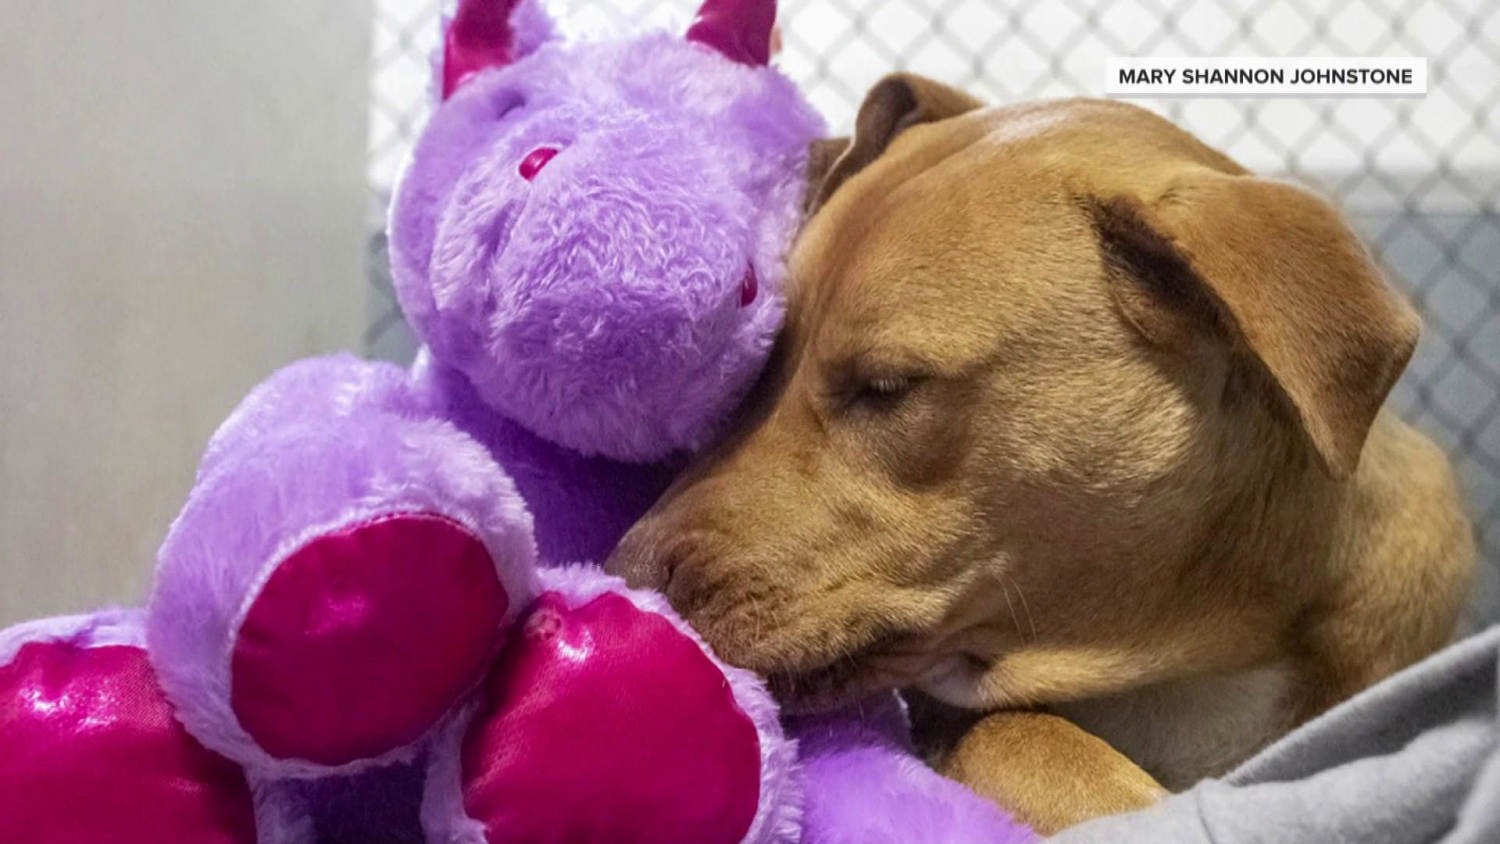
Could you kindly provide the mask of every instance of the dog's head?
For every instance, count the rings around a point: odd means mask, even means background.
[[[878,83],[861,107],[854,138],[830,168],[791,261],[789,320],[739,431],[689,471],[627,537],[609,564],[637,584],[660,587],[726,659],[769,674],[797,702],[818,706],[880,685],[922,683],[948,700],[969,705],[1053,699],[1161,673],[1171,650],[1242,627],[1246,591],[1278,588],[1273,577],[1214,567],[1227,518],[1266,518],[1279,505],[1267,488],[1305,478],[1330,485],[1354,472],[1367,430],[1416,342],[1417,322],[1331,208],[1298,188],[1257,178],[1157,116],[1117,102],[1065,101],[986,109],[959,92],[907,75]]]

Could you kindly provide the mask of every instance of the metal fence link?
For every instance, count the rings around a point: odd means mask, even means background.
[[[1114,0],[1100,4],[1081,0],[783,0],[779,22],[785,47],[777,60],[837,129],[847,129],[864,90],[885,71],[909,69],[961,86],[993,101],[1099,94],[1106,60],[1110,56],[1414,56],[1429,58],[1429,94],[1412,99],[1139,99],[1257,172],[1288,177],[1318,189],[1335,200],[1424,315],[1423,342],[1392,400],[1401,414],[1436,437],[1460,467],[1481,548],[1482,570],[1471,622],[1500,619],[1500,208],[1500,4],[1490,0],[1215,0]],[[432,103],[427,80],[444,4],[441,0],[376,0],[368,161],[372,224],[370,353],[399,358],[411,353],[411,341],[392,298],[379,228],[392,183]],[[550,4],[572,32],[616,31],[654,23],[681,24],[696,4],[640,0],[555,0]]]

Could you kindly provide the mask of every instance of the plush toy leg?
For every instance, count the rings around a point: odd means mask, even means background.
[[[894,694],[875,698],[849,710],[822,716],[795,719],[788,729],[797,738],[804,779],[803,844],[903,844],[914,841],[940,841],[949,844],[1019,844],[1039,840],[1032,831],[962,785],[940,775],[914,757],[907,743],[907,723],[901,702]]]
[[[793,746],[782,737],[773,703],[754,675],[722,665],[658,595],[627,590],[619,580],[582,566],[542,572],[543,592],[492,668],[479,702],[434,746],[422,816],[431,841],[470,844],[501,842],[763,842],[796,840],[797,785],[792,770]]]
[[[154,678],[144,650],[142,618],[139,612],[116,611],[35,622],[0,632],[0,828],[0,840],[10,844],[105,841],[126,844],[181,842],[188,844],[248,844],[257,840],[257,823],[247,780],[238,766],[200,745],[177,723]],[[275,840],[292,843],[297,838],[288,834]]]
[[[374,411],[298,423],[283,419],[279,427],[252,426],[261,436],[242,436],[203,473],[162,547],[149,611],[148,638],[153,663],[183,723],[204,744],[246,765],[257,780],[344,774],[413,758],[425,736],[485,674],[503,631],[535,594],[534,546],[529,515],[506,475],[479,444],[446,423]]]

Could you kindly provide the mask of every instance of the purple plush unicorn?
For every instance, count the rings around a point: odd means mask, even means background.
[[[394,198],[390,221],[391,262],[401,303],[425,347],[409,370],[343,356],[294,363],[254,389],[210,441],[190,497],[163,544],[149,609],[38,622],[0,636],[0,841],[309,842],[318,840],[807,842],[1014,841],[1030,835],[988,804],[911,759],[895,698],[798,726],[800,753],[758,677],[721,663],[657,594],[630,590],[594,566],[672,478],[683,456],[709,442],[758,374],[782,315],[783,256],[799,222],[808,146],[823,126],[787,79],[767,66],[774,2],[708,0],[685,38],[662,33],[614,41],[564,44],[535,0],[460,2],[438,70],[442,98]]]

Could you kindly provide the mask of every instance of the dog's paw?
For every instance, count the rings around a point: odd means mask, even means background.
[[[943,772],[1010,811],[1015,817],[1045,836],[1091,818],[1141,809],[1158,802],[1169,794],[1150,775],[1102,740],[1058,716],[1044,713],[1015,711],[994,713],[979,721],[960,741],[943,765]]]

